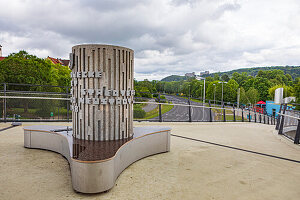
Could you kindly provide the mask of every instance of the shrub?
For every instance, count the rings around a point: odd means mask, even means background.
[[[134,111],[133,109],[134,113],[133,114],[134,118],[144,118],[146,114],[146,112],[140,107],[134,107]]]

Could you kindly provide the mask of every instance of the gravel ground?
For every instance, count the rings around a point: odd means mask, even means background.
[[[89,195],[77,193],[72,189],[69,167],[67,160],[57,153],[43,150],[27,149],[23,147],[23,132],[22,127],[17,127],[0,132],[0,199],[96,199],[211,199],[228,199],[232,200],[255,199],[269,200],[284,199],[300,199],[300,163],[293,162],[232,149],[171,136],[171,152],[148,157],[137,162],[128,167],[119,177],[114,188],[107,192],[93,195]],[[291,142],[283,137],[277,135],[274,131],[274,126],[250,123],[150,123],[135,123],[136,126],[160,125],[173,127],[172,134],[203,140],[292,159],[300,161],[300,147]],[[66,123],[54,123],[58,125],[66,125]],[[34,124],[25,122],[24,126]],[[0,123],[0,127],[6,126]]]

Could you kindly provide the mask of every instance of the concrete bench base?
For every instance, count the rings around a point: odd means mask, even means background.
[[[53,132],[58,129],[62,130],[67,129],[67,127],[57,126],[44,126],[40,125],[38,126],[30,126],[24,128],[24,146],[28,148],[33,148],[49,150],[59,153],[67,159],[70,165],[72,179],[72,183],[74,190],[84,193],[97,193],[109,190],[113,187],[117,178],[123,170],[136,161],[145,157],[156,154],[170,151],[170,128],[157,126],[134,128],[134,137],[125,143],[115,152],[114,156],[101,160],[81,160],[73,158],[73,142],[72,131]]]

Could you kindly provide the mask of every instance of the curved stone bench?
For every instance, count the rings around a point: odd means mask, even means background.
[[[112,156],[99,160],[95,160],[88,158],[86,159],[74,158],[73,145],[77,142],[73,140],[72,131],[68,131],[54,132],[55,129],[67,129],[67,127],[59,126],[45,126],[39,125],[37,126],[32,126],[24,127],[24,146],[28,148],[33,148],[49,150],[59,153],[65,157],[69,162],[71,171],[72,183],[74,190],[84,193],[96,193],[106,191],[112,188],[121,172],[131,164],[138,160],[151,155],[170,151],[170,128],[157,126],[134,128],[134,137],[125,142],[113,152]]]

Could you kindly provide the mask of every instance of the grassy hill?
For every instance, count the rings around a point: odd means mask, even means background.
[[[214,73],[207,75],[206,75],[202,77],[214,76],[214,74],[218,74],[221,76],[224,74],[228,74],[226,75],[231,76],[234,72],[241,73],[246,72],[248,75],[255,76],[257,75],[258,71],[263,70],[261,71],[272,70],[281,70],[285,73],[283,74],[290,74],[293,78],[300,77],[300,66],[274,66],[270,67],[263,67],[247,68],[243,68],[229,71],[225,72],[220,72]]]
[[[229,76],[231,76],[234,72],[241,73],[246,72],[248,75],[255,76],[257,75],[258,71],[263,70],[261,71],[272,70],[279,70],[277,69],[284,71],[284,74],[289,74],[291,75],[293,79],[297,77],[300,77],[300,66],[274,66],[270,67],[261,67],[247,68],[243,68],[229,71],[225,72],[220,72],[214,73],[207,75],[203,75],[203,77],[207,77],[209,76],[213,77],[216,73],[217,74],[220,76],[224,75],[222,74],[226,74]],[[170,81],[176,81],[185,80],[188,78],[184,76],[172,75],[164,78],[160,81],[172,82]]]
[[[162,79],[161,81],[169,82],[176,81],[186,80],[188,78],[186,76],[172,75],[170,76],[168,76]]]

